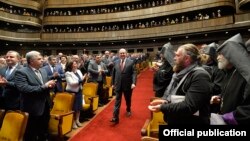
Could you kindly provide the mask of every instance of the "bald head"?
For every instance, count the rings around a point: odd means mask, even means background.
[[[119,50],[119,55],[120,59],[124,60],[126,58],[127,54],[127,53],[126,49],[122,48]]]

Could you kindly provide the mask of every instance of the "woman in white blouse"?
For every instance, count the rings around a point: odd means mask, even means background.
[[[82,105],[84,101],[83,100],[82,89],[82,85],[84,78],[85,80],[86,74],[83,75],[79,69],[76,61],[71,61],[73,62],[69,62],[66,66],[65,75],[67,85],[66,86],[66,91],[71,93],[75,93],[75,99],[73,107],[73,109],[75,113],[74,117],[73,128],[75,129],[82,126],[82,125],[79,120],[80,114],[81,109],[82,111]]]

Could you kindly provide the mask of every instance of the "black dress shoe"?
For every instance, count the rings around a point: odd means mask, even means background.
[[[100,103],[99,102],[98,107],[101,107],[105,105],[101,103]]]
[[[113,118],[109,121],[116,124],[120,123],[119,122],[119,119],[115,118]]]
[[[128,117],[132,116],[131,115],[131,112],[127,112],[126,115]]]

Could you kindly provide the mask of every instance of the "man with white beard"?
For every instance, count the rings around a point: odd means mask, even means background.
[[[222,88],[222,92],[220,96],[213,96],[211,99],[211,103],[216,103],[221,105],[220,113],[223,119],[226,123],[231,125],[244,124],[250,124],[250,85],[250,64],[249,62],[250,58],[245,47],[240,34],[237,34],[223,43],[217,50],[218,54],[217,61],[218,59],[218,68],[225,70],[226,73],[223,81]]]

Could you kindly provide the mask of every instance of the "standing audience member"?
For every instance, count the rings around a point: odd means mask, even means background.
[[[22,57],[20,62],[20,66],[21,65],[24,67],[28,66],[27,65],[27,61],[25,57]]]
[[[245,45],[249,54],[250,51],[250,39],[248,39],[245,44]]]
[[[212,85],[212,91],[211,96],[221,94],[222,83],[225,74],[223,70],[219,69],[218,68],[217,58],[217,54],[216,50],[218,45],[214,43],[212,43],[204,47],[203,52],[207,59],[204,65],[205,71],[206,69],[209,73],[211,77]],[[221,107],[217,105],[219,104],[211,104],[210,111],[214,113],[217,113]]]
[[[81,64],[80,59],[78,55],[72,55],[71,60],[72,61],[78,62],[77,63],[78,68],[79,68]]]
[[[61,92],[63,91],[62,84],[62,79],[65,78],[65,75],[63,70],[60,64],[57,64],[57,57],[53,55],[52,55],[48,57],[48,65],[47,65],[43,67],[46,71],[50,80],[55,80],[56,82],[56,86],[53,91],[55,92],[53,93]]]
[[[3,102],[4,106],[3,108],[6,110],[20,110],[20,94],[17,88],[16,87],[14,80],[16,70],[21,68],[21,65],[19,65],[20,56],[18,52],[14,51],[8,51],[5,57],[7,65],[6,67],[0,69],[0,86],[2,87],[3,91],[2,93],[4,100]]]
[[[116,96],[113,114],[113,119],[112,117],[111,122],[115,123],[115,124],[119,123],[119,115],[122,97],[122,93],[123,93],[125,98],[126,104],[126,114],[128,117],[131,116],[131,100],[133,89],[135,88],[137,76],[136,78],[136,71],[134,67],[134,62],[126,57],[127,55],[127,51],[123,48],[119,50],[119,58],[115,63],[114,61],[114,66],[112,76],[112,86],[114,89],[115,94]]]
[[[155,97],[162,97],[164,94],[165,90],[169,84],[171,80],[173,73],[172,67],[173,63],[174,53],[173,47],[170,43],[166,43],[168,44],[165,44],[160,52],[160,55],[162,59],[162,65],[158,66],[159,65],[154,66],[154,70],[157,71],[154,73],[153,84],[153,88],[155,92]]]
[[[60,63],[59,63],[61,66],[63,70],[64,73],[65,71],[66,65],[68,61],[67,58],[67,56],[66,55],[62,55],[60,59]]]
[[[102,62],[101,61],[101,55],[96,55],[95,60],[90,61],[89,65],[88,66],[89,78],[89,82],[94,82],[98,83],[98,89],[97,94],[99,95],[100,101],[99,106],[101,106],[105,104],[106,102],[105,97],[105,93],[103,89],[103,84],[106,84],[106,75],[108,72],[108,71],[104,63]]]
[[[18,90],[21,94],[21,101],[20,106],[21,111],[29,113],[29,117],[25,134],[24,139],[26,141],[45,141],[48,137],[48,124],[50,117],[50,91],[55,85],[55,80],[49,80],[47,73],[44,69],[40,69],[43,64],[43,57],[39,52],[35,51],[29,51],[26,55],[28,66],[17,70],[15,74],[15,83]]]
[[[66,72],[65,74],[67,86],[66,84],[66,91],[75,94],[75,98],[73,106],[74,116],[73,129],[77,129],[77,128],[82,126],[82,125],[79,120],[80,116],[80,111],[82,110],[82,106],[84,101],[83,99],[82,90],[83,80],[85,79],[86,75],[82,75],[81,71],[78,69],[78,65],[76,61],[71,61],[67,64],[66,68]]]
[[[222,88],[222,92],[220,96],[213,96],[211,100],[212,103],[219,103],[221,108],[220,112],[224,121],[228,124],[232,125],[243,124],[250,124],[250,64],[249,62],[250,58],[248,53],[245,47],[240,34],[238,34],[225,41],[218,49],[218,65],[219,69],[223,69],[226,73],[223,82]]]
[[[0,108],[2,108],[3,110],[4,106],[4,97],[2,93],[3,93],[3,87],[0,87]],[[0,56],[0,69],[6,67],[6,61],[4,57],[2,56]]]
[[[56,62],[59,63],[61,63],[61,58],[63,55],[63,53],[61,52],[59,52],[56,58]]]
[[[6,61],[4,57],[2,56],[0,56],[0,68],[2,68],[6,66]]]
[[[79,69],[81,70],[82,74],[88,73],[88,66],[90,61],[87,54],[82,54],[81,59],[81,63]]]
[[[44,66],[48,65],[48,57],[49,56],[45,55],[43,57],[43,65],[41,66]]]
[[[195,45],[191,44],[184,44],[178,48],[175,54],[174,61],[175,64],[173,68],[174,73],[171,82],[167,88],[162,99],[156,99],[150,103],[149,108],[152,112],[163,112],[164,116],[164,120],[170,125],[181,124],[201,124],[206,125],[210,123],[210,111],[209,111],[211,88],[211,81],[208,72],[201,67],[200,66],[200,56],[199,51]],[[183,97],[184,100],[177,102],[173,100],[177,97]]]
[[[113,67],[113,62],[111,57],[110,56],[110,52],[109,51],[105,51],[105,54],[103,60],[102,58],[102,62],[106,65],[106,67],[108,70],[107,76],[111,76]]]

